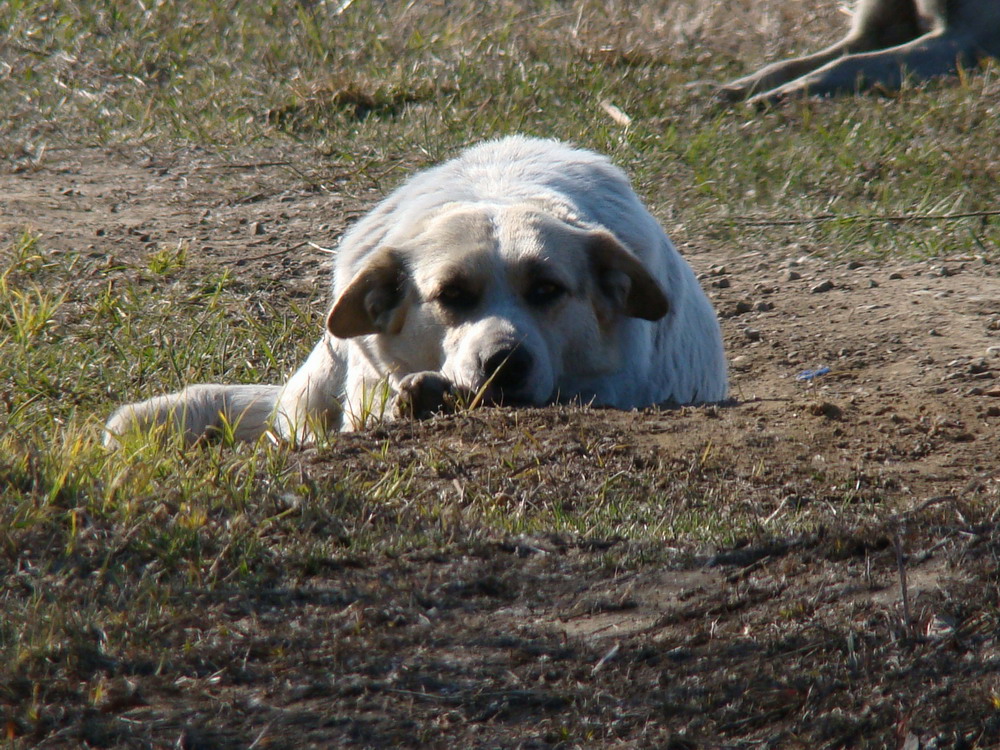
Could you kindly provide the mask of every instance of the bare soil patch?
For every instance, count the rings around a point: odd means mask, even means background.
[[[417,547],[382,556],[344,554],[304,571],[275,570],[273,589],[191,590],[176,607],[190,613],[145,653],[106,654],[96,638],[82,634],[76,643],[78,671],[48,695],[35,724],[26,719],[32,698],[13,683],[4,686],[8,736],[39,746],[315,747],[331,745],[473,747],[983,747],[1000,745],[1000,671],[996,519],[1000,498],[1000,274],[996,265],[972,256],[878,265],[834,262],[787,247],[746,253],[677,240],[720,311],[732,366],[731,405],[624,413],[581,407],[515,411],[496,409],[380,428],[295,457],[305,482],[325,486],[343,475],[380,477],[387,462],[413,469],[414,502],[451,497],[439,526],[454,529],[456,543],[443,550]],[[296,154],[255,153],[240,163],[199,151],[147,155],[76,149],[47,153],[40,163],[0,174],[0,234],[6,240],[29,225],[51,246],[118,258],[142,259],[167,243],[188,243],[187,274],[205,274],[225,264],[251,289],[323,307],[326,284],[325,256],[304,242],[327,247],[377,196],[339,194],[330,173],[303,177]],[[599,492],[612,478],[609,507],[625,492],[658,498],[675,539],[663,546],[586,533],[534,531],[499,539],[482,520],[484,502],[496,513],[556,504],[572,515],[574,498]],[[683,517],[717,507],[721,520],[739,518],[739,531],[724,545],[684,535]],[[80,695],[79,684],[99,674],[107,680],[101,695]],[[406,507],[385,510],[406,525]]]

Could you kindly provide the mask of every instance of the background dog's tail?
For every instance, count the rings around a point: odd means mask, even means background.
[[[118,447],[126,436],[137,433],[146,434],[156,433],[156,438],[165,439],[180,435],[187,446],[204,439],[228,437],[235,441],[255,441],[268,429],[282,386],[262,385],[231,385],[205,384],[189,386],[178,392],[154,397],[141,402],[125,405],[114,412],[105,425],[104,444],[109,447]]]

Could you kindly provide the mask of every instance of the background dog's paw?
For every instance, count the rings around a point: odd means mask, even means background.
[[[397,416],[408,418],[424,418],[436,412],[452,411],[455,405],[455,390],[452,384],[438,372],[429,371],[408,374],[399,382],[395,408]]]
[[[747,100],[747,104],[759,111],[765,110],[782,104],[789,100],[803,96],[807,93],[805,88],[793,82],[755,95]]]
[[[729,104],[744,101],[751,91],[750,87],[739,85],[735,83],[716,85],[712,94],[712,99],[715,104]]]

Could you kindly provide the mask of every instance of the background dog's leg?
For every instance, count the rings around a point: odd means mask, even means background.
[[[346,365],[346,355],[342,350],[343,342],[325,334],[306,360],[292,376],[281,390],[274,415],[274,428],[277,434],[284,439],[298,444],[311,442],[317,432],[339,428],[342,418],[342,403]]]
[[[752,74],[723,85],[717,91],[718,98],[725,101],[738,101],[763,91],[767,91],[807,74],[815,69],[856,49],[857,45],[851,43],[850,39],[845,39],[819,52],[809,55],[773,63]]]
[[[805,94],[826,95],[856,91],[861,88],[880,86],[890,89],[899,88],[907,74],[923,79],[955,72],[960,62],[975,63],[977,56],[971,39],[957,34],[933,32],[909,43],[888,49],[841,58],[791,82],[754,97],[751,102],[772,102]]]
[[[280,386],[258,385],[226,385],[206,384],[190,386],[177,393],[163,395],[119,408],[106,423],[104,441],[107,447],[118,447],[121,438],[130,433],[143,432],[162,426],[164,439],[175,433],[181,435],[188,446],[203,438],[230,432],[234,440],[241,441],[254,441],[266,430],[280,391]]]
[[[754,73],[721,86],[716,94],[721,100],[737,101],[762,92],[767,92],[797,79],[842,57],[898,45],[918,37],[922,32],[914,0],[861,0],[853,17],[851,29],[845,38],[819,52],[771,64]]]

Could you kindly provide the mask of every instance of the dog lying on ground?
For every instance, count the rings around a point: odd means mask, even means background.
[[[118,409],[106,424],[106,443],[114,446],[125,433],[157,427],[180,432],[189,444],[226,428],[237,440],[255,440],[266,432],[293,443],[307,443],[324,430],[362,428],[372,417],[431,414],[453,402],[536,405],[575,400],[621,408],[720,401],[727,396],[726,364],[717,319],[694,274],[632,190],[624,174],[602,156],[551,141],[514,136],[480,145],[404,183],[346,234],[336,254],[332,304],[321,341],[284,386],[200,384]]]
[[[923,79],[957,72],[959,66],[974,65],[984,57],[1000,57],[1000,0],[859,0],[849,33],[844,39],[814,54],[771,64],[752,74],[722,86],[717,93],[722,100],[734,101],[751,97],[751,101],[759,103],[774,102],[803,94],[830,95],[872,87],[898,89],[907,76]]]

